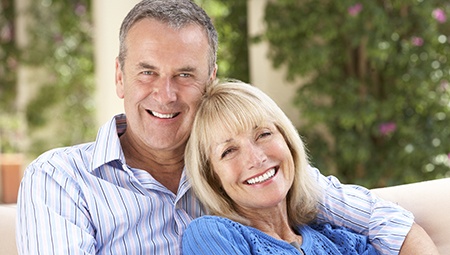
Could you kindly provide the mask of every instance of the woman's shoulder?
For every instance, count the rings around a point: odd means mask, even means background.
[[[239,223],[223,217],[210,215],[206,215],[197,218],[192,221],[191,222],[188,227],[188,229],[190,228],[203,229],[210,229],[208,230],[216,229],[214,230],[222,229],[230,231],[235,230],[241,230],[245,226]]]
[[[183,233],[182,243],[183,253],[186,254],[196,254],[200,253],[207,254],[243,254],[250,249],[248,243],[245,238],[245,235],[240,231],[245,230],[245,227],[241,224],[225,218],[216,216],[201,216],[201,217],[194,219]]]

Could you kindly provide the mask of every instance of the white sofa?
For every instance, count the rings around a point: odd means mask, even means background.
[[[422,226],[429,234],[438,247],[441,255],[450,255],[450,178],[443,179],[404,185],[382,188],[373,190],[376,194],[383,198],[394,202],[413,212],[416,218],[416,222]],[[15,239],[15,205],[0,205],[0,255],[13,255],[17,254]]]
[[[15,205],[5,204],[0,204],[0,255],[14,255],[18,254],[17,252],[15,238],[15,224],[16,212]]]
[[[415,221],[425,229],[437,246],[441,255],[450,255],[450,177],[442,179],[397,186],[388,187],[374,190],[375,193],[380,197],[398,204],[399,205],[414,213],[415,217]]]

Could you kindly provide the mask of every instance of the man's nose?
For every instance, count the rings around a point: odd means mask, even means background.
[[[164,105],[173,102],[177,100],[176,85],[172,83],[172,81],[168,78],[162,78],[154,85],[153,92],[153,97],[159,102]]]

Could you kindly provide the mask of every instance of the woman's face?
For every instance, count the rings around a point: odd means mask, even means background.
[[[273,123],[267,123],[239,133],[224,132],[216,136],[212,144],[210,158],[213,168],[220,180],[223,188],[228,195],[235,203],[239,211],[255,212],[255,210],[263,210],[283,206],[288,191],[293,183],[294,173],[294,164],[292,155],[284,138]]]

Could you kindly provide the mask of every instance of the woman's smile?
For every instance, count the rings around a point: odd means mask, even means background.
[[[278,168],[279,167],[274,167],[264,173],[260,175],[249,179],[244,182],[247,184],[252,185],[262,183],[274,177],[277,172]]]

